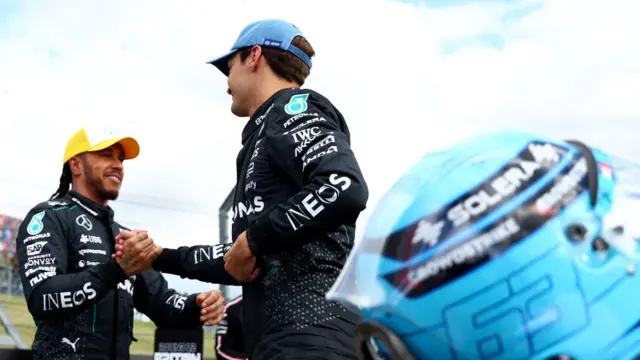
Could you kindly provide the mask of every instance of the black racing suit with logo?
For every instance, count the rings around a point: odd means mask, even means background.
[[[16,243],[20,274],[26,300],[37,327],[32,347],[33,358],[53,360],[64,359],[129,359],[129,350],[133,337],[134,308],[148,316],[159,327],[182,328],[200,328],[199,309],[194,294],[186,297],[169,288],[163,276],[157,271],[145,271],[128,278],[117,262],[110,257],[114,250],[115,235],[127,228],[115,222],[112,208],[101,206],[71,190],[67,195],[53,201],[44,202],[31,209],[20,227]]]
[[[243,303],[241,296],[226,302],[224,316],[221,322],[216,326],[214,338],[214,349],[217,359],[236,360],[247,360],[247,355],[244,343],[244,337],[242,333]]]
[[[250,248],[260,261],[261,276],[250,284],[243,284],[245,344],[251,359],[355,359],[354,334],[359,317],[336,302],[326,301],[325,295],[337,278],[354,243],[355,224],[368,199],[368,189],[350,145],[350,133],[342,114],[323,96],[312,90],[282,89],[265,102],[249,120],[242,133],[242,148],[237,159],[237,183],[234,191],[233,240],[246,230]],[[225,271],[223,256],[229,249],[228,245],[185,247],[164,251],[154,265],[154,269],[182,276],[222,284],[237,284]]]
[[[243,306],[242,295],[227,302],[225,306],[224,317],[222,321],[216,326],[214,340],[214,349],[217,359],[234,360],[247,360],[247,355],[244,343],[244,338],[242,332],[242,323]],[[377,355],[381,360],[392,360],[385,352],[377,350]],[[371,347],[376,350],[379,345],[374,342]]]

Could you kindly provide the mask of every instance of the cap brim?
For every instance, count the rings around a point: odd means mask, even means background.
[[[229,76],[229,72],[228,61],[229,57],[235,53],[235,50],[233,50],[222,56],[208,62],[208,64],[210,64],[214,66],[221,71],[224,75],[228,77]]]
[[[139,154],[140,150],[140,146],[136,139],[129,137],[123,137],[121,138],[117,138],[106,140],[97,144],[90,149],[89,148],[89,152],[93,152],[103,150],[112,146],[116,144],[120,144],[122,146],[125,157],[125,160],[135,159]]]

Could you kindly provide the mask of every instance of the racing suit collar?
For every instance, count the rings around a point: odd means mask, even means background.
[[[284,88],[276,92],[259,107],[258,107],[245,126],[242,133],[242,145],[244,145],[256,130],[258,130],[262,125],[264,121],[266,116],[270,110],[271,105],[273,104],[275,99],[281,94],[287,91],[293,90],[296,88]]]
[[[98,218],[112,222],[114,218],[114,211],[108,206],[102,206],[98,204],[92,200],[82,195],[74,190],[69,190],[67,195],[73,203],[81,207],[86,211]]]

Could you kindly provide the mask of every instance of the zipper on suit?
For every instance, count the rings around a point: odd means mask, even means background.
[[[112,336],[112,352],[111,357],[113,360],[117,360],[117,352],[118,346],[117,348],[118,324],[119,323],[118,314],[119,292],[117,286],[114,291],[113,314],[114,318]]]
[[[113,312],[112,317],[113,315],[112,339],[111,354],[111,360],[117,360],[117,353],[118,345],[117,347],[119,316],[118,312],[119,304],[119,294],[118,285],[114,290]],[[115,244],[115,237],[112,230],[111,225],[111,221],[107,221],[107,232],[110,237],[112,241],[112,253],[115,254],[116,253]]]
[[[93,309],[94,307],[93,315],[92,332],[93,333],[95,333],[96,320],[97,314],[97,304],[94,304]]]

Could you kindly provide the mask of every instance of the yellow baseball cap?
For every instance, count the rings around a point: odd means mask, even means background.
[[[140,149],[138,142],[133,137],[117,135],[112,128],[102,128],[92,129],[82,128],[71,137],[67,143],[63,159],[63,165],[72,157],[82,153],[98,151],[105,149],[117,143],[123,147],[125,158],[127,160],[136,158],[139,155]]]

